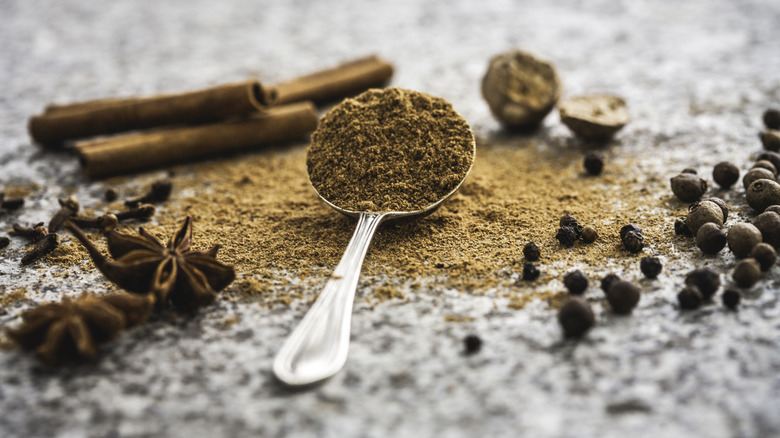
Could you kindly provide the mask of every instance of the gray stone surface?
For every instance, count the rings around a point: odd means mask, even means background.
[[[192,319],[155,320],[105,348],[97,364],[55,369],[40,367],[32,356],[0,350],[0,436],[30,436],[448,436],[655,437],[660,436],[761,437],[780,436],[780,307],[777,269],[750,291],[739,314],[716,307],[681,315],[674,305],[679,276],[668,275],[646,294],[632,318],[617,317],[597,305],[599,324],[582,343],[562,342],[552,309],[537,301],[519,311],[507,310],[505,299],[423,287],[406,302],[391,301],[372,307],[358,291],[349,363],[342,372],[321,386],[293,392],[276,382],[270,372],[271,359],[306,307],[270,308],[221,301]],[[609,91],[627,99],[633,120],[620,134],[614,149],[619,163],[638,155],[637,178],[666,178],[690,164],[704,171],[722,159],[732,158],[744,169],[759,149],[760,114],[768,105],[780,106],[780,3],[773,1],[600,1],[586,2],[438,1],[320,2],[296,1],[0,1],[0,6],[0,182],[5,186],[37,186],[23,211],[0,216],[0,228],[49,216],[62,194],[73,189],[85,205],[101,195],[101,185],[83,178],[70,152],[49,153],[31,145],[25,129],[27,118],[51,102],[188,90],[253,76],[272,83],[375,51],[398,67],[393,84],[446,97],[467,118],[482,139],[502,134],[479,95],[479,81],[492,54],[521,47],[555,62],[564,85],[564,96]],[[0,264],[0,284],[6,293],[20,287],[34,291],[0,318],[1,326],[15,324],[22,309],[86,288],[105,288],[99,276],[76,269],[65,280],[40,269],[19,267],[22,245],[14,240]],[[566,144],[569,134],[553,113],[540,134],[552,144]],[[483,351],[469,358],[461,354],[461,337],[474,331],[485,340]],[[665,253],[679,272],[698,261],[697,253]],[[454,313],[477,318],[467,323],[446,323],[443,316]],[[130,182],[142,186],[162,173],[152,171]],[[226,329],[223,323],[234,316],[239,321]],[[734,266],[728,255],[716,263]]]

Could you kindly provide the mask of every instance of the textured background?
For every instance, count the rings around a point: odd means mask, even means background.
[[[4,436],[512,436],[599,437],[643,436],[767,437],[780,435],[780,312],[776,272],[753,289],[739,314],[727,313],[718,306],[681,316],[674,305],[675,281],[659,282],[653,297],[643,300],[632,318],[618,318],[599,308],[599,324],[582,343],[562,342],[553,312],[541,301],[514,312],[489,294],[477,297],[454,290],[421,290],[408,302],[356,305],[350,359],[345,370],[323,385],[300,393],[287,390],[272,379],[269,363],[305,309],[269,308],[221,301],[193,319],[153,322],[118,339],[95,364],[54,370],[38,366],[32,356],[0,351],[0,434]],[[480,98],[478,85],[490,55],[518,46],[554,61],[564,84],[564,96],[605,91],[626,97],[634,120],[619,136],[617,158],[641,157],[642,177],[668,178],[673,171],[692,164],[704,168],[729,157],[746,166],[746,154],[759,151],[760,114],[768,105],[780,106],[780,3],[773,1],[561,1],[539,2],[491,1],[274,2],[266,1],[70,1],[0,0],[0,181],[3,186],[33,187],[33,195],[22,212],[0,216],[0,228],[49,216],[59,196],[74,191],[84,204],[100,195],[103,185],[83,179],[70,152],[49,153],[31,145],[25,129],[27,118],[51,102],[67,102],[100,97],[182,91],[254,76],[271,83],[375,52],[397,65],[393,84],[438,95],[450,100],[486,142],[501,131]],[[6,293],[20,287],[28,289],[30,298],[0,316],[0,324],[15,324],[17,314],[35,301],[50,301],[97,280],[92,274],[76,273],[62,280],[42,269],[18,267],[22,244],[14,241],[0,264],[0,283]],[[487,343],[481,353],[467,358],[460,353],[463,335],[477,331]],[[554,114],[546,120],[541,136],[556,141],[570,136]],[[477,316],[473,322],[445,323],[444,314]],[[153,172],[138,179],[139,186],[162,174]],[[235,317],[239,321],[226,329],[223,322]]]

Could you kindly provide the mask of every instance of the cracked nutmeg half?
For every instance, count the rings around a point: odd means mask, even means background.
[[[150,313],[154,300],[151,296],[143,297],[126,294],[115,294],[103,296],[96,296],[90,293],[85,293],[74,300],[65,296],[60,303],[47,303],[22,313],[22,324],[15,328],[7,331],[10,338],[21,347],[28,350],[34,350],[41,361],[53,365],[80,359],[91,359],[96,356],[96,345],[112,340],[117,337],[122,330],[142,323]]]
[[[94,263],[107,279],[128,291],[139,294],[153,293],[160,305],[169,302],[177,309],[192,312],[214,301],[217,293],[231,283],[235,277],[234,269],[217,261],[215,257],[219,246],[206,251],[191,251],[192,221],[188,216],[182,226],[169,240],[165,246],[156,237],[143,228],[139,228],[139,236],[133,236],[111,231],[106,233],[108,249],[114,260],[107,259],[75,224],[69,222],[65,225],[87,249]]]

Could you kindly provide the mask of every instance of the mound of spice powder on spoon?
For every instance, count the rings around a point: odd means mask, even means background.
[[[421,210],[445,197],[457,187],[471,167],[474,152],[473,139],[469,125],[446,100],[418,92],[396,88],[370,90],[352,99],[346,99],[322,118],[320,126],[313,136],[307,159],[310,180],[318,194],[336,206],[346,210],[376,212]]]

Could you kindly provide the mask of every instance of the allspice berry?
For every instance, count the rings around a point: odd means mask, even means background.
[[[522,275],[522,279],[528,281],[533,281],[539,278],[540,274],[540,270],[534,264],[530,263],[525,263],[523,267]]]
[[[640,269],[644,276],[651,279],[655,279],[661,273],[663,266],[659,258],[655,257],[643,257],[640,261]]]
[[[581,239],[586,243],[592,243],[598,239],[598,232],[594,227],[590,226],[586,226],[582,228]]]
[[[763,212],[765,208],[771,205],[780,204],[780,185],[772,179],[760,179],[751,183],[749,187],[746,190],[746,198],[748,205],[757,211]]]
[[[775,180],[775,176],[770,170],[763,168],[751,168],[743,177],[742,181],[743,185],[746,189],[755,181],[762,179]]]
[[[688,215],[686,218],[686,224],[688,228],[693,235],[697,234],[700,227],[706,223],[711,222],[720,227],[724,224],[722,208],[712,201],[701,201],[690,205]]]
[[[588,174],[595,176],[600,175],[603,169],[605,156],[601,152],[595,151],[590,151],[585,154],[583,165]]]
[[[630,314],[639,301],[641,294],[640,288],[632,282],[621,280],[611,285],[606,294],[607,300],[615,313],[625,315]]]
[[[585,334],[595,323],[595,315],[589,303],[582,298],[574,296],[569,299],[560,309],[558,315],[558,320],[563,330],[565,337],[570,338],[579,337]]]
[[[754,285],[759,279],[761,275],[761,268],[759,262],[752,258],[747,258],[738,262],[734,269],[732,276],[733,279],[737,285],[744,288],[748,288]]]
[[[588,286],[588,279],[582,271],[578,270],[574,270],[566,274],[563,279],[563,283],[568,290],[570,294],[579,295],[584,293]]]
[[[767,128],[776,130],[780,130],[780,109],[774,108],[770,108],[765,111],[762,117],[764,123]]]
[[[731,288],[724,291],[721,297],[723,305],[731,310],[736,310],[741,300],[741,292],[736,289]]]
[[[715,224],[711,222],[708,222],[701,226],[698,231],[696,237],[696,244],[699,249],[706,254],[715,254],[722,250],[726,246],[727,240],[726,234]]]
[[[590,140],[608,140],[628,123],[630,119],[625,100],[619,97],[610,95],[590,95],[570,98],[562,102],[558,105],[561,122],[565,125],[578,137]]]
[[[758,228],[762,235],[763,241],[771,245],[776,249],[780,248],[780,214],[773,212],[765,211],[757,216],[752,223]]]
[[[780,151],[780,131],[772,129],[760,132],[759,137],[763,146],[765,150],[776,152]]]
[[[704,300],[703,296],[699,289],[694,285],[688,285],[680,291],[677,296],[679,304],[681,309],[686,310],[693,310],[701,306]]]
[[[771,205],[764,210],[765,212],[769,211],[780,214],[780,205]]]
[[[619,281],[620,281],[620,277],[618,275],[614,274],[609,274],[602,278],[600,285],[602,290],[606,293],[613,284]]]
[[[747,258],[755,246],[762,242],[762,235],[759,229],[751,223],[738,223],[731,227],[728,232],[727,240],[729,248],[737,258]]]
[[[708,299],[716,293],[721,283],[719,273],[713,269],[708,267],[703,267],[692,270],[686,277],[685,282],[686,285],[692,285],[697,287],[704,299]]]
[[[693,235],[687,226],[685,217],[675,221],[674,225],[675,233],[676,235],[680,235],[688,237],[692,237]]]
[[[728,217],[728,212],[729,210],[727,205],[724,200],[721,199],[716,197],[710,197],[703,200],[708,201],[709,201],[714,203],[719,206],[723,215],[723,220],[724,224],[727,221]]]
[[[740,172],[738,167],[730,162],[724,161],[717,164],[716,165],[713,170],[713,179],[722,189],[727,189],[734,185],[739,178]]]
[[[534,56],[527,52],[516,50],[494,56],[490,62],[481,86],[482,94],[495,118],[507,127],[514,128],[526,128],[538,126],[556,104],[562,91],[560,81],[553,65]]]
[[[756,168],[762,168],[770,171],[776,177],[778,172],[777,169],[771,161],[767,160],[757,160],[751,167],[751,169]]]
[[[541,255],[541,251],[538,245],[534,242],[530,242],[525,245],[523,249],[523,253],[525,260],[530,262],[539,260]]]
[[[770,270],[777,262],[777,254],[775,250],[771,245],[762,242],[756,245],[750,253],[749,256],[758,262],[763,272]]]
[[[780,153],[772,151],[763,151],[755,160],[767,160],[773,163],[777,169],[780,169]]]
[[[685,202],[693,202],[698,200],[703,196],[707,189],[707,181],[695,174],[689,173],[680,173],[670,179],[671,189],[677,198]]]

